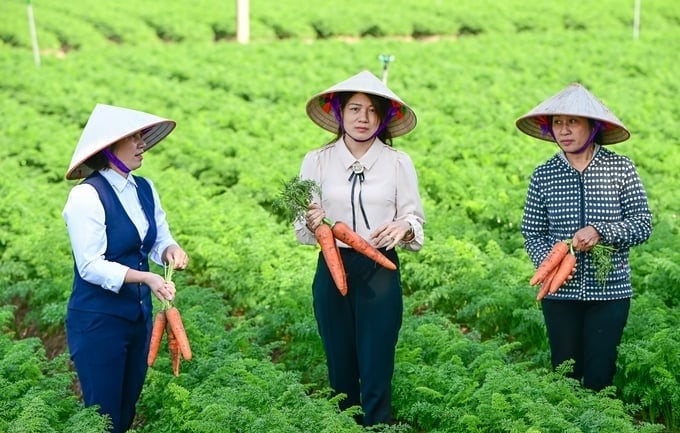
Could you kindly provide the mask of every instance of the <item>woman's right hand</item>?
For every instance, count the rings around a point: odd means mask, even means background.
[[[323,223],[323,220],[326,216],[325,212],[320,205],[315,203],[311,203],[305,216],[306,226],[310,231],[314,232],[319,225]]]
[[[156,297],[161,301],[171,301],[174,299],[176,291],[175,283],[171,281],[167,281],[161,276],[155,273],[151,272],[147,272],[148,276],[145,282],[150,288]]]

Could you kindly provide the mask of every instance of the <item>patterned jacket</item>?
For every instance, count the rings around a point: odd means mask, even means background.
[[[573,279],[564,284],[555,294],[548,294],[547,298],[585,301],[627,298],[632,296],[632,288],[630,279],[629,248],[644,242],[651,236],[652,220],[646,193],[636,168],[629,158],[617,154],[603,147],[596,145],[594,156],[589,165],[580,173],[571,166],[561,151],[536,169],[532,174],[527,194],[521,228],[525,241],[525,248],[533,264],[537,267],[557,241],[571,239],[577,230],[588,225],[593,226],[601,236],[600,244],[613,246],[616,250],[611,254],[614,268],[609,274],[604,286],[597,282],[591,253],[577,252],[577,267]]]

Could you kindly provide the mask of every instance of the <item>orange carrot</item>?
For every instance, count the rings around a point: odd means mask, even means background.
[[[174,333],[172,328],[168,322],[166,326],[166,331],[168,343],[168,348],[172,365],[173,374],[177,377],[179,376],[180,367],[181,359],[181,354],[180,350],[179,343]]]
[[[340,221],[336,221],[331,228],[335,237],[339,240],[350,246],[358,252],[373,260],[384,267],[391,270],[396,270],[397,268],[395,264],[385,256],[376,248],[354,231],[346,224]]]
[[[558,267],[555,267],[543,281],[537,294],[536,301],[541,300],[548,294],[550,287],[552,281],[556,273],[557,273]]]
[[[192,352],[190,347],[189,340],[184,327],[179,310],[174,306],[172,306],[166,310],[167,325],[171,328],[173,334],[177,341],[182,357],[188,361],[192,359]]]
[[[571,275],[576,264],[576,256],[571,252],[564,256],[550,285],[550,293],[554,293],[568,280]]]
[[[340,293],[344,296],[346,295],[348,289],[345,270],[337,245],[335,238],[331,229],[327,224],[320,224],[315,230],[314,234],[317,240],[326,263],[335,284]]]
[[[154,320],[150,342],[149,350],[147,358],[147,362],[148,366],[152,366],[154,363],[158,353],[163,335],[165,331],[167,322],[166,312],[163,308],[157,312]]]
[[[529,283],[532,286],[543,282],[544,279],[549,275],[552,270],[558,266],[569,250],[568,242],[560,241],[555,243],[550,252],[537,268]]]

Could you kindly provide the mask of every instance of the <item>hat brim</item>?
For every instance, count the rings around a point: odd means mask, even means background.
[[[582,117],[603,122],[604,127],[600,133],[601,137],[600,144],[605,145],[618,143],[627,140],[630,136],[630,132],[620,120],[598,99],[591,93],[578,83],[574,83],[541,103],[526,114],[517,119],[515,123],[518,129],[528,135],[546,141],[555,142],[551,135],[544,135],[541,126],[541,121],[547,117],[559,115]]]
[[[176,126],[176,122],[172,120],[135,110],[101,104],[97,104],[86,124],[65,176],[69,181],[86,177],[94,171],[85,164],[89,158],[120,140],[133,134],[140,133],[146,144],[143,152],[148,151],[171,133]]]
[[[384,83],[367,70],[356,75],[325,90],[309,99],[306,105],[306,113],[313,122],[325,130],[335,133],[339,130],[339,125],[332,111],[328,109],[326,105],[328,97],[335,93],[363,93],[381,97],[399,104],[401,108],[400,115],[394,117],[386,127],[391,137],[403,136],[413,130],[417,123],[417,118],[413,110],[388,88],[384,84]]]
[[[546,116],[553,116],[560,115],[584,117],[595,120],[598,120],[604,123],[604,127],[601,133],[601,144],[606,145],[619,143],[625,141],[630,138],[630,133],[624,126],[614,124],[605,119],[573,113],[555,113],[553,114],[524,116],[516,120],[516,127],[526,134],[536,138],[554,143],[555,142],[552,136],[543,134],[540,124],[541,117]]]

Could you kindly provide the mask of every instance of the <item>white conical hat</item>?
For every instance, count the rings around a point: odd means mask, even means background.
[[[569,115],[583,117],[604,122],[601,132],[601,144],[612,144],[624,141],[630,137],[630,133],[620,120],[599,100],[579,83],[573,83],[562,91],[546,100],[516,121],[516,126],[523,132],[538,139],[554,142],[553,137],[542,133],[541,126],[548,121],[547,116],[562,115]]]
[[[409,107],[379,79],[369,71],[364,71],[347,79],[312,97],[306,104],[306,111],[311,120],[324,129],[334,133],[338,131],[338,123],[330,107],[330,98],[334,93],[343,92],[358,92],[375,95],[385,98],[399,105],[399,111],[386,127],[392,137],[403,135],[411,131],[416,125],[417,120],[414,111]]]
[[[96,104],[85,126],[75,150],[68,170],[65,177],[70,180],[87,177],[93,170],[83,163],[92,156],[123,138],[141,131],[144,140],[146,144],[144,151],[148,150],[172,132],[176,125],[174,121],[143,112],[126,108],[102,104]]]

